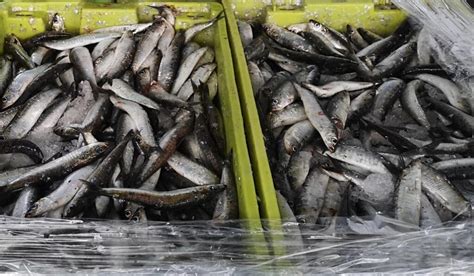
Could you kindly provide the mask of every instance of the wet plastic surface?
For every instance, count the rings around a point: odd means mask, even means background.
[[[283,234],[288,238],[277,245],[285,248],[287,254],[276,256],[268,254],[254,254],[248,250],[249,246],[265,247],[266,243],[254,239],[256,233],[263,234],[267,231],[251,231],[241,227],[244,221],[223,223],[205,222],[181,223],[177,224],[163,223],[134,224],[122,222],[38,219],[30,220],[21,220],[9,217],[0,217],[0,271],[10,273],[81,273],[94,274],[98,273],[163,274],[191,273],[204,274],[273,274],[356,273],[368,272],[377,273],[474,273],[473,246],[474,225],[470,223],[459,223],[421,231],[384,217],[376,217],[368,221],[340,218],[336,229],[318,226],[302,228],[303,238],[293,230],[299,227],[293,223],[285,223]]]

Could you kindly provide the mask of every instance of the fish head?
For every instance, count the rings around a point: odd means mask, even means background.
[[[356,30],[352,25],[348,24],[347,25],[346,27],[347,33],[349,36],[353,35],[356,31]]]
[[[11,47],[20,46],[21,46],[21,43],[18,38],[14,35],[9,35],[6,39],[7,45]]]
[[[339,140],[337,136],[334,136],[330,135],[326,137],[325,137],[324,141],[326,146],[330,152],[334,152],[336,150],[336,146]]]
[[[2,110],[7,108],[11,106],[17,99],[13,93],[5,93],[0,100],[0,109]]]
[[[53,31],[60,32],[64,32],[65,30],[65,24],[64,19],[59,13],[55,13],[53,16],[51,23],[51,28]]]
[[[310,25],[313,30],[320,33],[327,33],[329,30],[322,24],[314,20],[310,20]]]

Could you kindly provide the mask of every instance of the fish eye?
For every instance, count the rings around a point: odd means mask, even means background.
[[[1,98],[2,103],[3,102],[7,102],[8,100],[9,99],[5,96]]]
[[[140,221],[139,217],[137,216],[133,216],[131,219],[132,222],[137,223]]]
[[[129,216],[130,218],[132,214],[130,210],[126,210],[125,213],[125,217],[129,218]]]

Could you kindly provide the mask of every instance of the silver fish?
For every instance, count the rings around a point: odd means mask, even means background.
[[[395,200],[395,218],[408,223],[419,226],[420,220],[421,203],[422,183],[421,170],[422,172],[421,162],[417,160],[413,162],[406,168],[403,171],[398,182]]]
[[[103,40],[112,38],[116,38],[120,37],[123,33],[113,32],[109,32],[105,33],[95,33],[85,34],[62,40],[48,41],[41,44],[48,48],[61,51],[89,45],[97,43]]]
[[[295,87],[303,103],[304,109],[306,114],[308,118],[311,123],[321,136],[325,145],[330,151],[334,151],[336,147],[338,140],[338,136],[334,125],[325,113],[318,102],[315,96],[308,90],[296,84],[295,83]]]

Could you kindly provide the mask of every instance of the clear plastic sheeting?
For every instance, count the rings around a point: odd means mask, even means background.
[[[411,1],[399,0],[392,0],[395,4],[404,10],[414,18],[420,21],[428,30],[432,38],[430,45],[438,64],[442,65],[447,72],[452,72],[456,81],[463,86],[464,90],[472,95],[474,92],[474,48],[472,44],[474,40],[474,11],[469,5],[466,0],[415,0]]]
[[[11,273],[111,273],[210,274],[260,274],[273,273],[290,275],[312,273],[347,273],[370,272],[411,273],[443,273],[474,272],[473,232],[474,226],[470,221],[442,226],[435,229],[419,231],[391,219],[376,216],[371,220],[344,218],[333,220],[335,227],[303,226],[292,223],[284,223],[282,233],[250,230],[245,227],[249,222],[239,221],[220,223],[213,222],[159,223],[136,224],[123,222],[40,219],[26,220],[0,216],[0,271]],[[273,239],[273,250],[267,250],[267,241],[256,238],[262,232]]]
[[[256,233],[239,226],[240,222],[228,222],[220,224],[209,221],[177,223],[173,224],[162,222],[140,224],[117,221],[93,221],[46,219],[18,219],[10,217],[0,217],[0,272],[62,273],[71,272],[92,273],[96,272],[161,273],[167,272],[180,273],[205,273],[214,272],[229,273],[234,271],[238,265],[252,264],[259,259],[246,250],[250,245],[266,247],[265,240],[260,245],[252,236]]]

